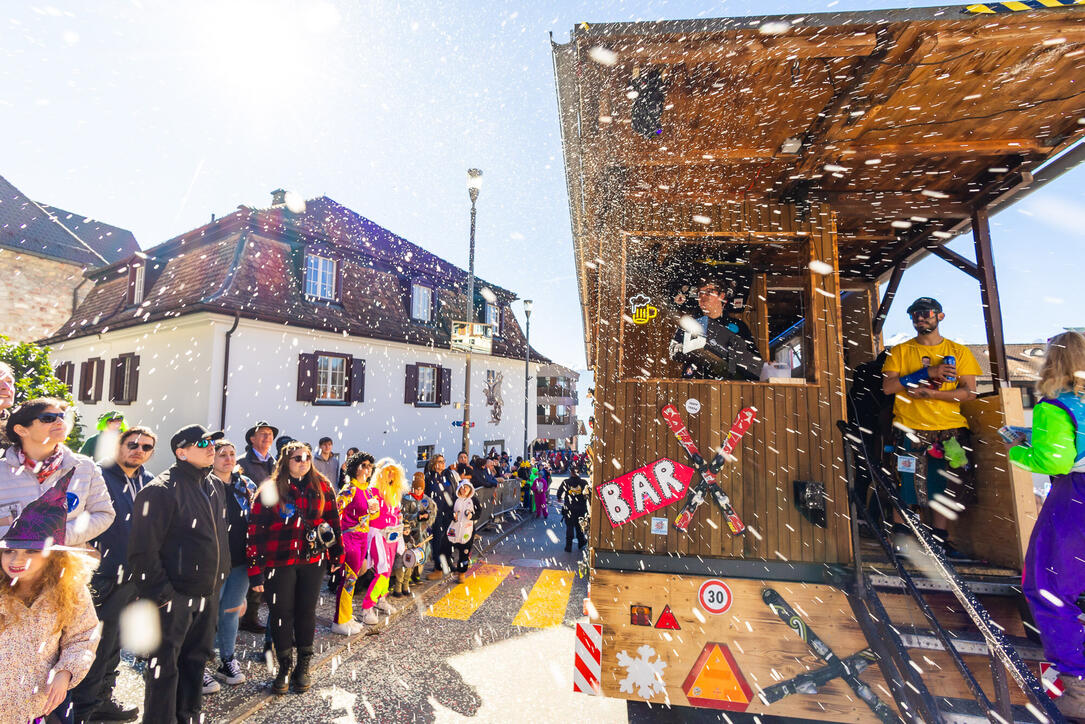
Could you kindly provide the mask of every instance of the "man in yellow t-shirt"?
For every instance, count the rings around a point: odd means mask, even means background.
[[[971,441],[967,422],[960,409],[961,402],[975,398],[976,378],[982,371],[968,347],[943,338],[938,325],[945,317],[940,302],[930,297],[921,297],[909,306],[907,310],[918,336],[891,349],[883,366],[883,393],[894,395],[894,426],[896,465],[902,501],[907,505],[928,507],[935,500],[931,511],[934,534],[942,540],[948,554],[953,557],[957,552],[947,541],[947,517],[940,511],[975,502],[974,472],[966,457]]]

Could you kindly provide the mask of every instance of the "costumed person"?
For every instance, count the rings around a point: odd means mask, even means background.
[[[369,484],[375,461],[371,454],[358,452],[348,458],[344,470],[347,480],[335,500],[340,518],[345,554],[344,568],[337,593],[335,621],[332,626],[332,632],[346,636],[352,636],[365,630],[364,624],[354,618],[353,602],[356,589],[360,584],[363,591],[367,590],[374,574],[366,565],[365,551],[368,540],[370,521],[378,515],[379,507],[375,492]]]
[[[532,469],[533,477],[531,481],[534,496],[535,518],[543,517],[548,519],[548,477],[545,472],[545,469],[541,470]]]
[[[460,482],[457,492],[457,499],[453,507],[453,520],[448,529],[447,535],[456,556],[456,560],[454,569],[457,577],[457,582],[462,582],[464,573],[468,570],[471,550],[475,535],[474,522],[476,518],[477,501],[474,497],[475,492],[474,487],[470,482],[465,480]]]
[[[1041,637],[1046,657],[1058,671],[1065,690],[1054,703],[1065,716],[1074,720],[1085,719],[1085,629],[1079,619],[1078,599],[1085,590],[1085,375],[1085,337],[1076,332],[1065,332],[1050,339],[1035,389],[1041,399],[1034,409],[1031,444],[1017,444],[1009,450],[1010,462],[1034,473],[1047,474],[1051,479],[1051,488],[1031,533],[1023,572],[1023,591]]]
[[[556,495],[562,504],[562,516],[566,526],[566,539],[564,551],[572,552],[572,541],[575,535],[579,550],[584,548],[586,541],[582,520],[588,513],[588,485],[574,470],[570,477],[561,483]]]
[[[423,473],[417,471],[413,477],[411,491],[402,497],[400,506],[403,523],[404,552],[397,556],[394,571],[394,580],[392,588],[392,596],[411,596],[410,584],[420,583],[423,563],[426,557],[425,550],[427,534],[434,509],[431,499],[425,495],[425,478]],[[408,559],[416,555],[410,552],[421,548],[423,552],[415,566],[407,567]]]
[[[50,720],[68,721],[70,712],[59,710],[71,687],[80,682],[92,665],[98,641],[98,621],[88,585],[97,561],[79,548],[66,546],[67,491],[74,471],[67,471],[38,499],[29,503],[0,540],[0,627],[5,665],[0,666],[0,722],[14,724]]]
[[[322,586],[325,558],[329,558],[337,569],[344,559],[339,517],[335,505],[335,493],[326,478],[312,466],[312,452],[305,443],[293,441],[282,448],[271,477],[260,485],[249,519],[248,545],[250,585],[264,592],[269,606],[269,623],[279,670],[271,685],[273,693],[281,696],[291,689],[296,693],[303,693],[311,687],[311,664],[314,651],[316,612]],[[295,668],[293,657],[295,646],[298,654]]]
[[[96,434],[86,439],[79,451],[80,454],[88,456],[98,462],[111,458],[115,453],[119,436],[127,430],[127,424],[124,416],[120,411],[112,410],[101,414],[97,421]]]
[[[366,547],[366,565],[373,569],[375,575],[369,585],[362,603],[364,613],[361,621],[371,626],[379,620],[374,608],[384,613],[391,613],[393,609],[386,599],[395,558],[403,549],[402,520],[400,513],[400,502],[407,489],[404,469],[389,458],[384,458],[377,462],[372,479],[372,485],[378,501],[378,514],[371,519]]]
[[[759,381],[763,362],[751,332],[745,323],[733,314],[737,304],[740,309],[742,299],[737,297],[734,286],[722,287],[720,282],[713,278],[705,278],[696,286],[698,307],[703,315],[698,318],[684,316],[670,344],[670,357],[680,363],[682,377],[688,379],[739,380]]]
[[[883,364],[883,393],[894,396],[893,414],[894,438],[901,501],[906,505],[930,509],[933,532],[951,558],[964,557],[948,540],[948,519],[929,503],[942,495],[950,499],[949,505],[968,505],[976,500],[973,468],[966,453],[971,449],[971,437],[967,421],[961,411],[961,403],[975,398],[976,378],[982,371],[968,347],[942,337],[938,326],[945,317],[940,302],[930,297],[919,297],[907,309],[917,336],[892,347]],[[899,518],[893,528],[895,534],[907,533],[908,529]]]
[[[529,460],[523,460],[518,463],[516,471],[516,477],[520,480],[521,490],[521,506],[529,511],[534,512],[534,499],[531,487],[531,475],[533,468]]]

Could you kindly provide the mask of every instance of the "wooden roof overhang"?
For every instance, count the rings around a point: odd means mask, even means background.
[[[997,15],[968,13],[963,6],[858,12],[589,25],[574,28],[569,43],[553,47],[574,244],[590,356],[593,343],[590,298],[596,282],[600,236],[607,215],[666,214],[701,218],[724,205],[757,202],[794,203],[801,210],[811,203],[827,203],[836,212],[841,277],[872,280],[884,277],[902,261],[932,250],[964,269],[972,263],[940,246],[969,227],[974,209],[991,208],[1067,170],[1085,155],[1085,24],[1085,5]],[[632,126],[635,84],[650,72],[659,74],[664,104],[657,133],[638,133]]]

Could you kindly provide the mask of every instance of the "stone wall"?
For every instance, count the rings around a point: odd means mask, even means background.
[[[0,248],[0,308],[0,333],[16,341],[31,341],[47,337],[72,315],[72,292],[83,279],[83,270],[79,265],[44,258],[4,248]],[[80,302],[92,288],[92,283],[88,282],[80,289]]]

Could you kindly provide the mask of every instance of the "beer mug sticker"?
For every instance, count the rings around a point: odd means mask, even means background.
[[[731,607],[733,600],[731,589],[720,579],[711,579],[704,582],[699,589],[698,598],[700,605],[707,613],[715,615],[723,614]]]
[[[701,408],[701,404],[699,400],[695,398],[688,398],[684,404],[685,409],[688,414],[697,414]]]
[[[638,293],[629,299],[631,313],[634,324],[639,325],[643,325],[647,323],[658,315],[658,308],[651,305],[651,299],[643,293]]]

